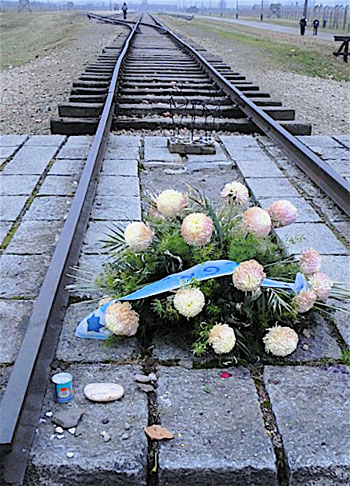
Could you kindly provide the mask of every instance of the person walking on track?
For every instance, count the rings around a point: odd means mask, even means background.
[[[316,18],[313,22],[313,35],[316,36],[317,36],[317,32],[319,25],[319,20],[317,19]]]
[[[123,16],[125,21],[127,18],[127,12],[128,8],[126,3],[124,2],[122,6]]]
[[[300,28],[300,34],[303,35],[305,34],[305,30],[307,25],[307,21],[305,17],[302,17],[299,22]]]

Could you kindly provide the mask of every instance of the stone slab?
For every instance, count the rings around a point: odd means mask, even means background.
[[[327,226],[321,223],[294,223],[294,224],[280,228],[275,230],[278,238],[286,249],[287,254],[292,255],[300,254],[302,250],[311,247],[316,249],[321,255],[343,255],[349,253],[345,246],[341,243]]]
[[[25,145],[28,146],[54,146],[58,148],[66,139],[67,137],[63,135],[32,135],[27,141]]]
[[[71,295],[84,299],[98,299],[103,296],[103,292],[99,289],[95,289],[93,286],[93,279],[101,273],[102,266],[106,263],[108,256],[101,254],[89,254],[81,253],[78,264],[78,269],[73,273],[78,276],[75,282],[78,288],[71,291]],[[86,281],[86,280],[88,280],[88,286]]]
[[[18,300],[14,301],[0,299],[0,340],[1,344],[0,349],[0,364],[12,364],[15,360],[28,322],[32,311],[33,305],[33,301],[22,301]]]
[[[104,248],[103,240],[108,239],[108,235],[112,233],[114,225],[123,228],[127,226],[128,222],[122,221],[90,221],[89,226],[85,235],[83,243],[82,250],[85,253],[107,253],[108,249]]]
[[[349,421],[350,399],[350,369],[344,366],[333,366],[327,369],[301,366],[291,367],[267,366],[264,372],[264,379],[282,439],[291,474],[289,485],[294,486],[337,486],[350,483],[350,434]]]
[[[19,175],[28,174],[30,175],[35,174],[42,174],[42,173],[48,164],[53,158],[57,151],[57,147],[53,146],[44,146],[38,147],[34,146],[30,147],[23,146],[8,165],[4,168],[3,173],[6,174],[21,174]]]
[[[103,220],[137,221],[141,219],[141,206],[139,197],[123,196],[96,196],[91,215],[92,219]]]
[[[117,147],[135,147],[139,148],[140,146],[140,136],[134,135],[115,135],[111,134],[108,139],[108,146],[112,148]]]
[[[86,159],[88,156],[90,150],[90,146],[88,145],[74,146],[67,146],[67,143],[66,145],[62,147],[58,154],[56,158],[58,160],[62,159],[69,160],[77,160]]]
[[[226,156],[223,150],[217,142],[215,142],[216,153],[214,154],[199,155],[195,154],[189,154],[187,155],[187,159],[189,163],[204,162],[208,163],[209,162],[214,162],[218,163],[221,162],[225,163],[230,162]]]
[[[73,196],[75,192],[78,185],[78,181],[76,179],[73,175],[62,175],[58,176],[52,175],[48,175],[45,180],[40,189],[38,194],[41,196]]]
[[[48,254],[46,255],[52,254],[58,241],[59,235],[63,226],[64,222],[63,220],[57,221],[47,221],[23,220],[11,240],[5,251],[6,254],[31,255]]]
[[[15,196],[26,195],[30,195],[34,189],[39,179],[39,175],[28,175],[24,176],[20,175],[0,175],[0,195],[8,195]]]
[[[303,198],[299,197],[300,198],[287,198],[296,208],[298,212],[298,217],[297,215],[296,223],[312,223],[321,222],[321,219],[312,207]],[[262,208],[267,209],[278,199],[274,198],[262,198],[258,200]]]
[[[320,149],[321,147],[326,148],[338,148],[340,145],[338,141],[330,136],[320,135],[313,135],[311,136],[297,136],[300,142],[301,142],[312,150],[315,149]],[[338,135],[337,138],[339,138]]]
[[[137,160],[116,160],[104,159],[102,169],[102,174],[109,176],[109,175],[118,176],[138,176],[138,164]]]
[[[182,163],[184,159],[178,154],[170,153],[166,145],[163,147],[158,146],[154,146],[152,142],[152,137],[145,137],[144,160],[145,163],[153,162],[174,163]]]
[[[140,190],[139,181],[138,177],[111,176],[100,175],[97,190],[97,195],[109,195],[116,194],[119,196],[140,196]]]
[[[206,161],[204,158],[203,161],[189,161],[186,166],[186,172],[189,173],[198,172],[202,172],[203,170],[212,171],[217,171],[221,169],[229,169],[233,166],[233,162],[229,161],[221,161],[217,162],[211,161]]]
[[[347,311],[347,313],[344,312],[340,310],[335,311],[334,314],[334,321],[337,328],[343,339],[349,348],[350,348],[350,327],[349,323],[350,317],[350,304],[345,304],[339,305],[339,301],[334,303],[339,307],[344,307]]]
[[[82,135],[84,136],[78,135],[80,136],[69,136],[65,144],[65,147],[72,148],[72,147],[91,146],[93,140],[93,136],[88,136]]]
[[[241,160],[239,156],[235,158],[237,166],[241,172],[244,177],[249,178],[267,178],[276,177],[280,178],[283,177],[283,173],[281,171],[272,160],[267,157],[261,158],[261,156],[258,156],[257,160]]]
[[[69,210],[72,200],[71,198],[54,196],[41,196],[35,198],[30,208],[24,216],[24,220],[43,220],[52,221],[56,220],[61,221],[65,217]]]
[[[350,148],[350,135],[337,135],[333,137],[334,139],[335,140],[346,146],[349,150]]]
[[[221,135],[220,138],[226,149],[232,157],[231,151],[233,153],[237,153],[237,151],[246,148],[254,148],[259,147],[256,139],[251,135],[229,135],[225,136]]]
[[[306,338],[303,334],[299,334],[299,341],[297,350],[293,353],[283,359],[283,361],[288,362],[296,361],[305,362],[315,360],[319,360],[323,358],[340,359],[342,355],[342,352],[334,338],[333,338],[325,321],[320,315],[316,315],[317,325],[314,326],[307,329],[310,334],[310,338]]]
[[[49,265],[50,259],[46,256],[42,255],[38,256],[34,255],[28,256],[6,255],[2,255],[0,259],[1,278],[0,283],[0,298],[27,297],[31,298],[37,296]]]
[[[350,267],[350,256],[342,256],[324,255],[322,258],[321,271],[326,273],[330,276],[333,281],[338,282],[342,282],[349,283]]]
[[[129,366],[93,365],[76,365],[65,370],[73,375],[75,390],[74,401],[63,405],[53,403],[51,384],[49,383],[42,410],[42,416],[47,422],[38,424],[38,429],[35,440],[30,452],[30,458],[25,481],[26,486],[44,484],[48,486],[72,486],[73,484],[115,486],[145,486],[147,474],[147,440],[143,431],[148,421],[147,396],[136,389],[133,379],[134,373],[138,372],[138,368]],[[77,407],[84,410],[84,414],[79,422],[75,436],[67,432],[64,433],[64,439],[53,438],[54,428],[50,419],[46,419],[45,412],[49,410],[56,412],[70,408]],[[83,387],[92,382],[113,382],[121,384],[125,390],[124,397],[119,401],[107,403],[92,403],[83,396]],[[124,426],[127,421],[131,425],[127,440],[123,440],[122,436],[125,432]],[[101,431],[106,431],[111,437],[110,441],[104,442]],[[68,452],[75,454],[70,458],[66,456]],[[107,424],[102,423],[105,419],[109,420]]]
[[[9,146],[14,146],[18,147],[22,144],[28,139],[28,135],[0,135],[0,146],[4,147]]]
[[[265,198],[274,198],[283,199],[296,198],[300,195],[288,180],[284,178],[246,178],[246,183],[252,193],[254,194],[255,198],[261,199]]]
[[[95,363],[105,362],[122,363],[129,362],[136,359],[139,355],[139,345],[137,337],[126,338],[122,341],[114,346],[108,345],[104,342],[99,340],[78,338],[73,335],[79,322],[97,307],[97,302],[88,304],[83,302],[82,303],[74,304],[68,307],[64,320],[56,355],[56,359],[68,363],[87,363],[91,362]]]
[[[10,375],[12,371],[12,366],[7,366],[5,367],[0,367],[0,406],[1,404],[2,398],[8,382]]]
[[[138,160],[140,155],[140,150],[138,146],[130,146],[126,147],[120,144],[112,145],[109,142],[105,153],[105,159],[120,160]]]
[[[0,196],[0,220],[5,221],[15,221],[23,208],[28,197],[26,196]]]
[[[191,368],[193,365],[193,354],[191,350],[191,341],[187,334],[176,325],[174,325],[174,328],[157,327],[152,338],[152,356],[158,361],[165,364],[180,364],[183,362],[186,364],[191,364]]]
[[[16,152],[17,148],[16,146],[5,146],[5,147],[0,145],[0,158],[5,159],[6,159],[10,157]]]
[[[54,163],[50,169],[47,175],[71,175],[75,177],[75,178],[79,177],[83,169],[86,161],[82,159],[78,160],[58,160],[56,159]]]
[[[10,222],[4,222],[0,221],[0,243],[1,243],[7,234],[10,229],[12,225],[12,223]]]
[[[174,434],[174,439],[160,444],[158,469],[159,486],[194,485],[209,486],[218,484],[222,486],[243,485],[278,485],[273,450],[265,429],[254,384],[248,372],[242,368],[231,369],[232,377],[227,379],[220,378],[221,369],[205,370],[187,370],[179,368],[170,368],[160,367],[157,394],[160,423]]]

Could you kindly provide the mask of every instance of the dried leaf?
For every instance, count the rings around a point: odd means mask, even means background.
[[[163,427],[159,425],[151,425],[151,426],[144,428],[145,433],[152,439],[154,440],[173,439],[174,437],[172,433]]]

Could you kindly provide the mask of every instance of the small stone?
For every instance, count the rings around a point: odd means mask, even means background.
[[[105,431],[103,431],[102,430],[101,435],[103,438],[104,442],[107,442],[111,440],[111,438],[110,434]]]
[[[65,436],[64,434],[59,434],[55,436],[57,437],[56,438],[60,440],[66,437]]]
[[[131,427],[131,425],[127,422],[125,422],[124,427],[125,430],[129,430]]]
[[[71,427],[73,428],[69,428],[68,431],[70,434],[75,435],[76,429],[76,427]]]
[[[63,433],[63,428],[59,426],[57,427],[55,427],[55,431],[56,433],[61,434]]]
[[[67,410],[56,413],[55,414],[52,419],[53,422],[64,429],[68,429],[74,427],[76,427],[79,421],[84,413],[84,410],[79,408],[73,408]]]
[[[157,377],[155,373],[151,372],[148,376],[151,380],[152,381],[157,381]]]
[[[303,332],[304,337],[308,339],[311,338],[311,334],[309,330],[308,329],[304,329]]]
[[[152,381],[150,377],[146,375],[141,374],[137,374],[135,375],[134,376],[134,381],[142,383],[148,383]]]
[[[306,344],[305,343],[302,347],[304,351],[305,349],[305,351],[309,350],[309,346]]]
[[[96,402],[108,402],[118,400],[124,395],[124,388],[120,385],[113,383],[93,383],[88,385],[84,389],[84,395],[90,400]]]
[[[154,392],[155,390],[153,386],[151,385],[146,384],[142,383],[137,383],[138,388],[142,391],[146,393]]]
[[[40,418],[39,421],[39,423],[46,423],[46,419],[42,418]]]
[[[126,440],[129,439],[129,435],[126,431],[121,437],[122,440]]]
[[[74,453],[72,452],[67,452],[67,454],[66,454],[68,458],[72,458],[74,455]]]
[[[53,412],[51,411],[47,411],[45,414],[45,416],[50,418],[51,417],[53,416]]]
[[[108,424],[109,423],[109,419],[107,418],[106,418],[102,420],[102,424]]]

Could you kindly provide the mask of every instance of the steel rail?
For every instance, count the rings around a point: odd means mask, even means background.
[[[76,237],[79,241],[79,251],[82,238],[86,228],[93,198],[96,188],[104,151],[109,134],[114,110],[114,102],[118,79],[122,66],[138,27],[138,23],[133,27],[129,26],[130,32],[124,42],[122,50],[115,65],[105,104],[92,145],[69,212],[57,245],[33,310],[18,354],[1,403],[0,412],[0,444],[3,455],[11,451],[12,444],[20,418],[23,406],[34,371],[38,363],[40,350],[50,316],[54,308],[56,296],[61,289],[62,283],[69,267],[73,264],[69,258],[70,252]],[[89,199],[90,208],[85,207],[87,199]],[[82,222],[84,215],[86,220]],[[47,374],[46,379],[49,375],[48,369]]]
[[[88,18],[91,18],[102,21],[106,23],[110,23],[116,25],[123,25],[129,27],[137,23],[137,21],[129,21],[121,19],[116,18],[113,16],[104,16],[96,14],[91,13],[87,13]],[[161,26],[156,25],[143,22],[139,22],[139,26],[143,26],[156,28],[165,33],[167,29]]]
[[[199,53],[190,45],[174,33],[168,29],[157,19],[153,15],[149,14],[152,19],[158,26],[162,26],[176,43],[187,51],[198,63],[206,73],[238,107],[247,117],[251,121],[268,137],[282,149],[303,172],[307,175],[350,217],[350,184],[337,172],[295,137],[291,134],[256,105],[233,85],[214,67]]]

